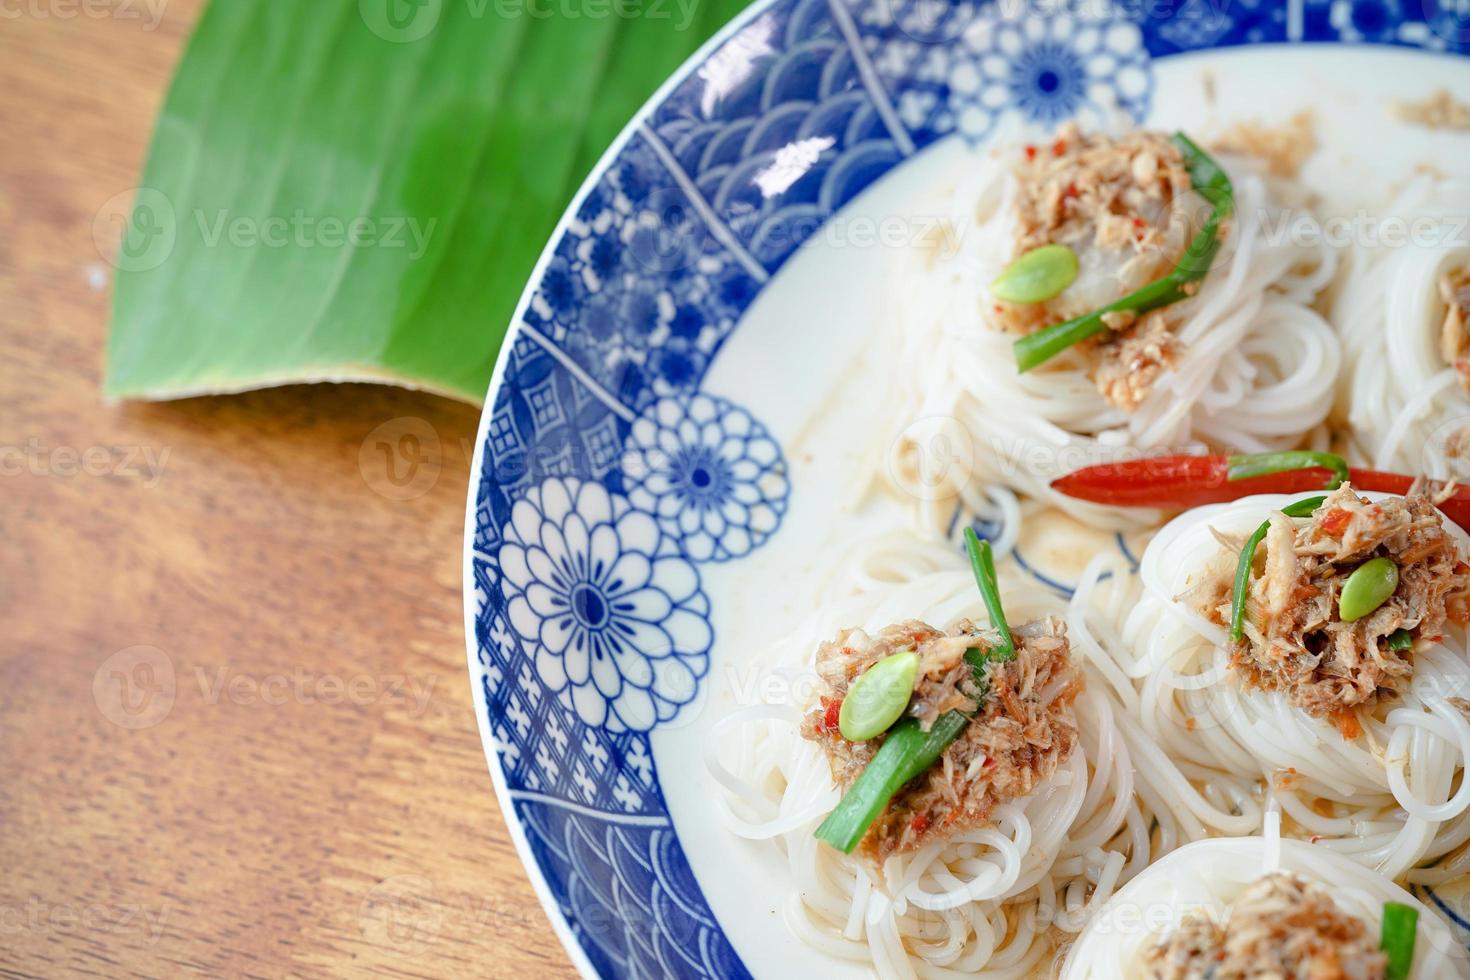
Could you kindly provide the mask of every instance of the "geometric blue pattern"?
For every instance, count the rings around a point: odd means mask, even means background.
[[[764,0],[679,73],[677,83],[639,114],[613,155],[580,192],[518,311],[487,406],[472,499],[473,677],[505,787],[533,864],[582,954],[605,976],[742,977],[748,973],[706,903],[670,821],[647,732],[694,699],[713,641],[700,566],[738,560],[779,532],[790,488],[778,437],[745,409],[701,389],[708,367],[764,285],[840,208],[903,160],[953,133],[982,142],[1007,118],[1047,127],[1065,118],[1146,117],[1153,93],[1152,60],[1206,48],[1263,43],[1382,44],[1470,54],[1470,0],[1114,0],[1060,0],[1045,4],[918,0]]]

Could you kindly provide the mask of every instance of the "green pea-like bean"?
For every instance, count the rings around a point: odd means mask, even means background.
[[[993,296],[1006,302],[1017,303],[1037,303],[1044,302],[1060,294],[1077,278],[1079,266],[1077,256],[1068,246],[1057,244],[1048,244],[1026,252],[1006,267],[992,283],[990,289]]]
[[[883,733],[899,719],[910,701],[919,664],[919,654],[914,651],[903,651],[877,661],[851,684],[839,710],[839,729],[843,737],[854,742],[865,741]]]
[[[1352,572],[1344,583],[1339,599],[1339,616],[1342,621],[1351,622],[1365,617],[1380,607],[1394,593],[1399,581],[1399,569],[1392,559],[1380,556],[1365,562]]]

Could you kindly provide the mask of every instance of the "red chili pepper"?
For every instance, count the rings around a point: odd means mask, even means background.
[[[1024,152],[1025,156],[1028,161],[1034,160],[1037,154],[1037,148],[1033,145],[1028,144],[1024,148]]]
[[[1066,141],[1060,139],[1055,141],[1052,147],[1052,154],[1059,157],[1065,154],[1067,147]]]
[[[922,813],[913,817],[911,821],[911,828],[916,835],[921,834],[928,829],[930,822],[928,817]]]
[[[1320,527],[1329,535],[1336,537],[1344,530],[1351,521],[1351,512],[1341,508],[1335,508],[1324,515]]]
[[[1333,474],[1325,467],[1310,467],[1229,481],[1229,462],[1226,456],[1170,455],[1086,467],[1052,481],[1052,487],[1068,496],[1101,504],[1126,507],[1152,507],[1170,510],[1182,510],[1207,504],[1227,502],[1254,494],[1271,493],[1297,494],[1322,490]],[[1372,469],[1350,468],[1350,482],[1356,490],[1405,494],[1414,482],[1414,477]],[[1456,485],[1451,496],[1437,505],[1453,522],[1470,531],[1470,485]]]
[[[827,732],[837,731],[839,727],[839,718],[842,699],[822,697],[821,702],[825,708],[822,723],[822,729]]]

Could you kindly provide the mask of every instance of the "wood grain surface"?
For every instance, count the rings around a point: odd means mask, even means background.
[[[157,405],[104,405],[99,392],[112,275],[93,225],[110,200],[133,189],[167,80],[202,4],[197,0],[4,0],[0,11],[0,622],[0,976],[558,976],[572,973],[520,865],[493,796],[472,713],[463,642],[460,559],[464,496],[477,411],[431,396],[368,386],[313,386]],[[399,435],[420,434],[422,455],[408,459]]]

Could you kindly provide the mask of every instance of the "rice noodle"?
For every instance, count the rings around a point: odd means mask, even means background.
[[[1113,892],[1161,853],[1150,837],[1151,816],[1134,793],[1148,769],[1132,759],[1133,740],[1118,726],[1123,710],[1106,679],[1086,666],[1088,686],[1076,702],[1081,744],[1054,777],[1028,796],[997,808],[993,825],[887,858],[876,881],[863,861],[816,841],[812,832],[839,797],[821,748],[798,735],[801,704],[759,704],[741,710],[718,724],[706,757],[711,772],[723,790],[722,813],[734,834],[771,841],[784,851],[791,877],[786,919],[793,932],[812,945],[846,959],[867,959],[880,976],[1021,978],[1032,974]],[[916,615],[938,625],[962,616],[984,618],[971,575],[955,552],[936,549],[925,562],[921,548],[909,579],[890,572],[879,582],[863,571],[857,576],[874,587],[828,604],[808,623],[770,650],[760,667],[791,675],[811,670],[811,657],[821,642],[848,625],[872,629]],[[1065,612],[1064,600],[1022,587],[1012,567],[1001,577],[1008,615],[1015,622]],[[1172,795],[1172,788],[1161,783],[1147,791],[1156,798]],[[885,553],[881,540],[872,546],[873,554]]]
[[[1470,181],[1421,175],[1408,182],[1382,209],[1382,214],[1407,224],[1437,228],[1434,234],[1391,245],[1365,237],[1344,254],[1330,313],[1341,334],[1346,362],[1338,397],[1339,410],[1351,427],[1347,442],[1353,460],[1386,469],[1444,479],[1470,476],[1470,460],[1446,454],[1445,439],[1470,423],[1470,400],[1439,352],[1439,335],[1446,307],[1439,293],[1439,280],[1449,269],[1470,263]]]
[[[1243,536],[1292,498],[1262,496],[1188,512],[1163,527],[1145,550],[1136,582],[1118,575],[1114,588],[1130,590],[1137,602],[1117,605],[1111,618],[1100,616],[1079,591],[1068,622],[1076,649],[1113,664],[1103,675],[1128,678],[1138,696],[1137,720],[1119,719],[1124,736],[1159,748],[1147,757],[1176,792],[1169,805],[1186,841],[1212,833],[1239,834],[1259,825],[1259,799],[1273,791],[1291,832],[1394,878],[1450,851],[1470,835],[1470,783],[1455,782],[1470,760],[1470,722],[1445,699],[1470,690],[1464,631],[1453,627],[1440,644],[1415,652],[1415,680],[1403,697],[1363,715],[1364,735],[1349,742],[1328,720],[1315,718],[1291,704],[1282,692],[1247,689],[1224,668],[1225,630],[1198,614],[1181,597],[1203,574],[1220,547],[1215,531]],[[1470,537],[1448,524],[1462,553],[1470,554]]]
[[[1380,933],[1384,903],[1399,902],[1420,911],[1410,980],[1463,976],[1470,972],[1470,960],[1442,921],[1414,897],[1388,879],[1338,855],[1292,840],[1271,841],[1270,836],[1201,841],[1187,845],[1160,861],[1118,892],[1071,947],[1061,975],[1064,980],[1106,980],[1140,977],[1145,950],[1190,917],[1208,916],[1218,922],[1227,922],[1232,902],[1267,871],[1285,871],[1327,891],[1340,912],[1361,918],[1373,937]]]
[[[957,501],[972,513],[993,512],[995,487],[1009,487],[1056,506],[1098,527],[1126,527],[1155,522],[1157,513],[1101,507],[1058,495],[1049,480],[1080,466],[1148,451],[1210,445],[1255,452],[1296,447],[1324,421],[1331,410],[1341,344],[1311,304],[1336,271],[1336,252],[1322,244],[1298,245],[1267,235],[1281,208],[1276,188],[1241,159],[1221,159],[1235,184],[1236,214],[1220,256],[1198,295],[1165,311],[1184,352],[1131,413],[1125,414],[1103,398],[1076,352],[1023,376],[1016,372],[1011,335],[984,326],[980,313],[991,280],[1007,263],[1012,242],[1010,204],[1016,185],[1000,155],[979,159],[947,196],[954,248],[915,250],[895,273],[902,297],[881,363],[893,390],[882,402],[893,407],[888,442],[876,449],[886,481],[906,499],[917,499],[915,522],[924,529],[944,528]]]

